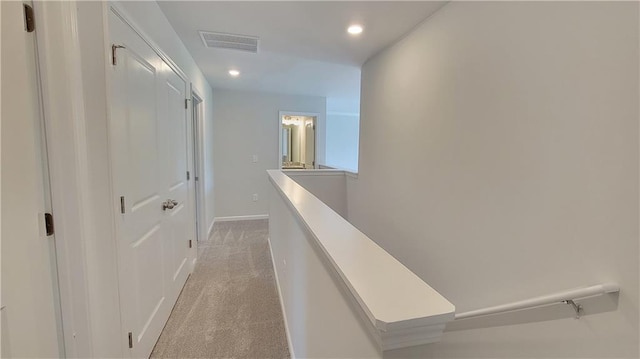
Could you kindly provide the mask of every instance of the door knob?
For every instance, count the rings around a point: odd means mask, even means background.
[[[178,205],[178,201],[169,199],[166,200],[166,201],[162,203],[162,208],[165,212],[168,209],[172,209],[176,206]]]

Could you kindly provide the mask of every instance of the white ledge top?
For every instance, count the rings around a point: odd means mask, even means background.
[[[318,176],[327,175],[340,176],[342,175],[353,178],[357,178],[359,173],[346,170],[342,169],[328,168],[324,168],[322,169],[281,169],[282,172],[288,175],[292,175],[296,176],[300,175],[305,176]]]
[[[383,338],[396,331],[403,332],[418,330],[424,333],[424,328],[436,326],[444,329],[445,323],[454,320],[455,306],[392,256],[308,191],[280,170],[268,170],[268,174],[272,183],[315,238],[319,246],[371,321]],[[391,344],[384,349],[404,346]]]

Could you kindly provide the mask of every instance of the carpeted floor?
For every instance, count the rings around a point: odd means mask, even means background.
[[[194,272],[188,280],[152,353],[150,358],[290,358],[268,244],[268,220],[253,220],[251,221],[223,222],[215,224],[211,240],[200,242],[198,260]]]

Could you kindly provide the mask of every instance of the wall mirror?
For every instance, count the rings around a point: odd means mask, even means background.
[[[283,169],[311,169],[315,168],[315,153],[316,142],[315,133],[317,118],[317,114],[292,113],[280,112],[280,144],[279,149],[280,167]]]

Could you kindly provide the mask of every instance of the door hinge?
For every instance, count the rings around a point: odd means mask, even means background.
[[[188,109],[188,103],[189,99],[185,99],[185,109]]]
[[[25,31],[30,32],[36,31],[35,30],[35,21],[34,12],[33,8],[29,5],[27,4],[23,4],[24,13],[25,21]]]
[[[188,170],[186,173],[186,178],[188,182],[190,179],[190,173]]]
[[[194,182],[195,180],[196,182],[200,180],[199,179],[196,175],[194,178]]]
[[[128,340],[129,348],[133,348],[133,341],[132,332],[129,332],[128,335]]]
[[[44,216],[45,220],[45,224],[46,236],[50,236],[54,234],[54,224],[53,217],[51,213],[45,213]]]
[[[115,66],[117,64],[117,60],[116,55],[117,49],[121,48],[125,48],[125,46],[120,45],[112,44],[111,48],[112,52],[112,64]]]
[[[120,209],[122,214],[126,213],[125,212],[125,198],[126,197],[122,196],[120,198]]]
[[[192,240],[189,240],[188,243],[188,247],[191,248],[192,248]]]

